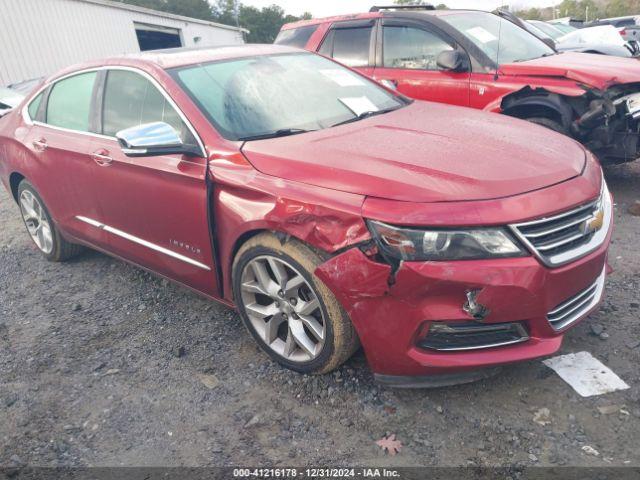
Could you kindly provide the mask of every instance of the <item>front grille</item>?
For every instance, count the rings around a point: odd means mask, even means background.
[[[593,202],[554,216],[510,226],[512,230],[521,241],[547,265],[553,267],[561,265],[577,259],[595,250],[605,241],[611,220],[611,201],[609,193],[603,179],[603,189],[599,199]]]
[[[529,336],[523,325],[519,323],[482,324],[475,322],[459,322],[443,323],[435,322],[430,326],[427,336],[418,342],[419,347],[426,349],[441,351],[452,351],[475,350],[509,345],[523,342],[528,340]]]
[[[562,330],[577,321],[590,310],[597,305],[601,298],[603,292],[606,273],[604,269],[597,280],[587,288],[563,302],[547,314],[547,318],[551,325],[556,330]]]

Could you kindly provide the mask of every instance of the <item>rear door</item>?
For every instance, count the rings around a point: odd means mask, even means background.
[[[98,218],[101,214],[100,199],[96,192],[102,180],[101,170],[92,157],[91,146],[94,133],[95,91],[97,83],[98,72],[94,70],[71,75],[57,81],[36,97],[29,107],[29,115],[34,122],[24,142],[31,150],[34,158],[41,166],[33,172],[41,172],[42,177],[37,177],[32,180],[48,207],[56,223],[66,232],[78,238],[86,240],[99,247],[106,247],[104,233],[78,220],[78,216],[87,215]]]
[[[424,23],[398,19],[383,19],[378,36],[378,50],[373,78],[389,86],[393,85],[401,93],[412,98],[465,106],[469,105],[470,72],[454,72],[441,70],[437,64],[438,55],[443,52],[457,49],[466,54],[452,39]]]
[[[336,22],[330,28],[321,43],[318,49],[319,54],[332,58],[341,63],[357,70],[366,75],[371,76],[373,75],[375,36],[373,35],[375,22],[373,18],[366,20],[362,20],[342,22]]]
[[[122,257],[196,289],[213,295],[217,292],[208,219],[206,174],[207,164],[205,156],[167,155],[136,158],[125,157],[115,137],[117,132],[124,129],[158,121],[168,123],[179,133],[183,143],[199,145],[204,150],[197,134],[169,96],[156,81],[142,72],[132,69],[114,68],[106,71],[102,88],[100,125],[101,137],[96,137],[91,146],[92,152],[104,160],[107,176],[103,176],[102,195],[102,215],[98,219],[109,238],[110,250]]]

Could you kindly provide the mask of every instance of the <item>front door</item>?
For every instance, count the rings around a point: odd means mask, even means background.
[[[102,188],[102,216],[96,219],[107,233],[111,251],[124,258],[208,294],[215,295],[217,290],[209,229],[207,205],[206,158],[181,155],[168,155],[132,158],[125,156],[115,137],[118,131],[143,124],[161,121],[169,124],[179,133],[184,144],[197,142],[194,132],[181,117],[168,96],[157,84],[139,72],[126,69],[110,69],[105,76],[100,129],[103,137],[95,137],[91,147],[93,154],[103,160],[105,173]]]
[[[411,98],[464,106],[469,106],[469,92],[470,72],[444,71],[437,66],[438,54],[448,50],[461,49],[452,41],[425,25],[397,20],[384,20],[379,43],[381,47],[373,76],[376,80],[389,86],[393,85],[401,93]]]

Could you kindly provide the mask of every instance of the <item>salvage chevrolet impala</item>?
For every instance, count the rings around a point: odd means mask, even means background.
[[[464,108],[409,100],[322,56],[283,46],[245,46],[145,54],[86,64],[62,72],[46,80],[22,105],[0,120],[0,178],[17,203],[31,240],[49,261],[65,261],[87,246],[128,261],[236,308],[255,341],[276,361],[299,372],[325,373],[343,364],[361,344],[378,381],[397,386],[443,385],[481,378],[498,365],[548,355],[559,349],[564,333],[596,308],[603,294],[612,221],[612,202],[597,159],[574,140],[520,120]]]

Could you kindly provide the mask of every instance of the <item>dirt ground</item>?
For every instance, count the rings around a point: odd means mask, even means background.
[[[607,169],[607,176],[616,200],[616,229],[609,259],[613,268],[602,309],[567,334],[562,353],[589,351],[632,386],[629,390],[584,399],[538,360],[507,367],[499,376],[474,384],[436,390],[391,390],[375,385],[361,352],[334,374],[317,377],[299,375],[277,366],[259,351],[234,312],[110,257],[92,251],[67,264],[48,264],[30,243],[15,205],[4,189],[0,195],[0,465],[65,466],[204,466],[237,465],[268,466],[324,466],[369,465],[387,466],[545,465],[640,466],[640,299],[640,218],[628,214],[627,207],[640,196],[640,163]],[[397,456],[386,456],[374,442],[389,432],[396,434],[404,447]],[[540,408],[550,409],[550,423],[544,426],[532,420]],[[591,446],[599,455],[585,453],[583,446]],[[611,413],[601,414],[597,407],[611,407]]]

